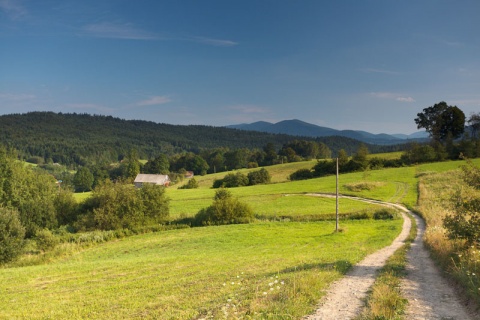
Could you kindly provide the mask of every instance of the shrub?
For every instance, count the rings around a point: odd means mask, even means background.
[[[250,172],[247,176],[249,181],[249,185],[253,185],[269,183],[271,180],[271,176],[268,171],[264,168],[261,169],[257,171],[255,171]]]
[[[290,175],[289,178],[291,181],[300,180],[304,180],[313,178],[314,176],[312,171],[308,169],[299,169]]]
[[[463,181],[467,184],[464,188],[459,189],[452,198],[453,212],[445,217],[443,222],[444,226],[447,230],[447,234],[450,239],[462,239],[466,240],[466,245],[480,244],[480,200],[478,192],[480,188],[480,168],[474,166],[471,161],[467,161],[467,165],[462,167],[463,175]]]
[[[322,160],[323,161],[318,161],[316,165],[313,167],[314,175],[315,177],[319,177],[327,175],[335,174],[336,172],[336,162],[332,161]]]
[[[86,213],[79,218],[75,225],[76,229],[83,230],[99,229],[103,230],[130,229],[154,223],[162,223],[166,221],[169,214],[168,199],[165,193],[164,187],[160,186],[146,184],[141,189],[137,189],[131,184],[122,182],[114,183],[107,181],[95,189],[91,197],[86,200],[82,205],[82,211]]]
[[[253,210],[245,203],[240,202],[237,198],[234,198],[228,190],[221,188],[216,192],[213,204],[207,208],[200,210],[195,217],[195,225],[216,225],[231,224],[248,223],[253,220]]]
[[[53,249],[59,242],[59,240],[50,230],[46,229],[36,230],[35,238],[37,245],[38,250],[47,251]]]
[[[248,177],[240,172],[236,172],[238,173],[230,173],[226,175],[223,179],[219,180],[215,180],[213,184],[213,188],[218,188],[223,187],[227,188],[245,186],[249,185],[249,181]]]
[[[398,217],[397,212],[393,209],[385,208],[383,208],[374,212],[373,217],[376,220],[389,220],[394,219]]]
[[[21,225],[18,212],[15,210],[0,207],[0,263],[8,262],[13,260],[19,255],[20,255],[25,244],[24,240],[25,232],[25,228]]]
[[[194,179],[196,178],[191,178],[188,182],[188,183],[178,188],[181,189],[195,189],[199,187],[198,182]]]
[[[56,217],[59,225],[66,225],[71,223],[75,221],[78,209],[78,205],[72,193],[68,190],[60,189],[54,200],[54,205],[56,213]]]

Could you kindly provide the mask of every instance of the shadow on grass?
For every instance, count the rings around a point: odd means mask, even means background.
[[[316,270],[335,270],[343,274],[347,273],[351,269],[352,265],[349,261],[343,260],[339,260],[331,263],[308,263],[302,264],[298,266],[291,267],[281,270],[280,273],[290,273],[302,271]]]

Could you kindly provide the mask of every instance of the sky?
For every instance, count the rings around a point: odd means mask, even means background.
[[[480,112],[480,0],[341,0],[337,1],[307,0],[0,0],[0,114],[46,111],[110,115],[115,117],[184,125],[193,124],[221,126],[259,121],[275,122],[294,119],[336,129],[364,130],[373,133],[412,133],[417,131],[414,119],[423,109],[441,101],[457,106],[467,115]]]

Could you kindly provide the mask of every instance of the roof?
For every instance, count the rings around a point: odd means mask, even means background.
[[[165,182],[169,181],[169,179],[168,175],[145,174],[138,174],[134,181],[134,183],[146,183],[161,184],[161,185],[165,184]]]

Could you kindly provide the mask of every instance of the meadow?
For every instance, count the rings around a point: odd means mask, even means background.
[[[9,319],[22,318],[41,319],[50,318],[91,319],[97,318],[120,319],[130,318],[187,319],[206,317],[220,318],[249,315],[253,318],[292,319],[310,312],[327,284],[341,276],[347,269],[368,254],[390,243],[400,230],[402,220],[384,221],[347,221],[343,226],[346,231],[342,233],[334,233],[334,222],[299,223],[295,222],[261,223],[175,230],[130,237],[96,246],[74,255],[45,265],[0,270],[0,317]]]
[[[193,228],[163,231],[128,237],[80,249],[44,264],[0,269],[0,318],[15,319],[29,318],[36,319],[62,318],[77,319],[141,319],[234,319],[239,318],[262,319],[297,319],[311,312],[329,284],[368,254],[388,245],[400,232],[402,220],[341,220],[342,232],[334,233],[335,224],[334,220],[316,221],[312,217],[335,213],[335,200],[308,196],[308,193],[335,193],[335,176],[309,180],[289,182],[287,176],[299,166],[313,166],[314,162],[306,163],[288,164],[288,169],[282,170],[282,166],[266,169],[275,173],[275,184],[230,189],[234,196],[251,205],[257,215],[266,218],[251,224]],[[340,193],[385,201],[403,203],[412,209],[416,206],[418,195],[418,179],[439,172],[447,172],[461,165],[462,161],[449,162],[345,174],[340,176]],[[167,193],[171,200],[170,206],[172,219],[194,215],[198,210],[211,204],[215,190],[210,188],[215,176],[197,177],[201,188],[190,190],[168,188]],[[376,206],[341,198],[340,214],[374,210]],[[275,217],[307,217],[300,222]],[[215,175],[220,178],[227,173]]]

